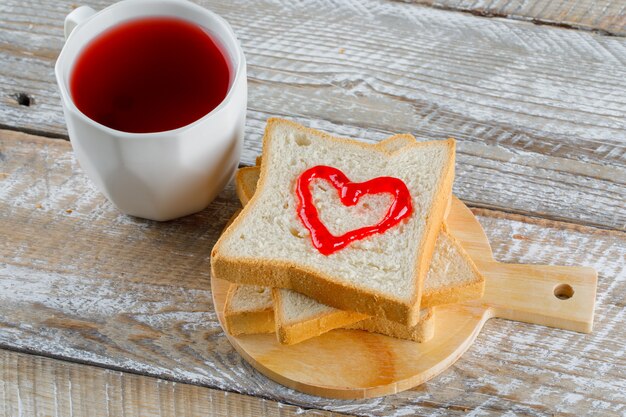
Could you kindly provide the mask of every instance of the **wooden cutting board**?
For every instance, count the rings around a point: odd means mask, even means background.
[[[441,373],[456,361],[470,346],[487,320],[496,317],[587,333],[592,330],[596,290],[597,275],[594,269],[582,267],[506,264],[495,261],[487,238],[475,215],[459,200],[454,198],[447,222],[451,231],[461,242],[486,278],[485,294],[481,300],[459,304],[436,307],[434,337],[426,343],[418,343],[355,330],[335,330],[296,345],[287,346],[279,344],[273,334],[234,336],[226,335],[237,351],[255,368],[268,377],[286,386],[306,393],[327,397],[347,399],[366,398],[390,394],[412,388]],[[212,278],[213,300],[220,322],[224,328],[223,309],[229,282]]]

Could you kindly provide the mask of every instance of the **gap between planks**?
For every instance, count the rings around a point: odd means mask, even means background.
[[[536,24],[553,26],[576,30],[585,30],[608,36],[626,36],[626,12],[624,3],[618,0],[537,0],[529,1],[489,0],[476,2],[464,0],[392,0],[407,3],[413,3],[443,10],[469,13],[476,16],[491,18],[502,18],[526,21]]]

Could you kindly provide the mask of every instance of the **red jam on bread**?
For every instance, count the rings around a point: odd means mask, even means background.
[[[304,226],[309,230],[313,246],[322,254],[329,255],[341,250],[352,242],[363,239],[374,234],[381,234],[398,224],[402,220],[410,216],[413,210],[409,191],[406,185],[402,180],[392,177],[379,177],[360,183],[351,182],[343,172],[333,167],[320,165],[308,169],[299,176],[296,185],[296,193],[298,200],[297,213]],[[341,202],[347,206],[355,206],[361,197],[368,194],[376,194],[387,193],[393,195],[393,200],[383,219],[378,223],[372,226],[367,226],[347,232],[340,236],[332,235],[320,219],[318,211],[313,203],[311,184],[314,180],[326,180],[337,189]]]

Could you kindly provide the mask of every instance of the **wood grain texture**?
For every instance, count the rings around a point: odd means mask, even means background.
[[[239,206],[233,189],[229,186],[211,206],[199,214],[172,222],[156,223],[122,216],[98,193],[78,168],[67,142],[4,131],[0,133],[0,285],[0,345],[78,361],[237,392],[302,406],[360,415],[464,415],[466,409],[475,415],[510,415],[549,416],[553,414],[616,416],[626,411],[623,393],[626,389],[626,346],[624,296],[626,289],[626,234],[485,210],[475,212],[491,242],[495,258],[501,262],[589,266],[599,270],[598,292],[594,332],[586,335],[495,319],[486,324],[475,343],[451,369],[416,389],[380,399],[356,401],[331,401],[298,393],[267,380],[245,363],[226,339],[218,323],[208,286],[209,252],[225,222]]]
[[[476,1],[470,0],[404,0],[409,2],[436,7],[447,10],[454,10],[468,12],[482,16],[499,17],[526,20],[542,24],[549,24],[596,31],[603,33],[620,36],[626,36],[626,4],[621,0],[484,0]]]
[[[260,1],[253,6],[243,1],[226,2],[204,0],[200,3],[222,15],[232,24],[244,47],[249,67],[249,108],[243,164],[252,164],[259,151],[263,126],[268,116],[279,115],[339,135],[357,136],[367,141],[379,141],[391,133],[410,132],[422,139],[453,137],[459,139],[456,194],[471,205],[626,230],[626,180],[626,39],[502,19],[488,19],[410,4],[375,1]],[[43,0],[27,4],[14,0],[5,0],[0,6],[0,61],[0,123],[8,127],[63,137],[66,133],[53,73],[54,61],[62,45],[62,21],[74,2]],[[31,96],[34,102],[28,107],[17,104],[19,92]],[[107,0],[88,2],[97,10],[109,4]]]
[[[324,417],[339,416],[339,414],[317,410],[309,410],[268,400],[137,375],[4,350],[0,350],[0,417],[37,417],[42,416],[85,417],[107,417],[111,416],[142,417],[246,417],[274,416],[283,417],[299,416]]]

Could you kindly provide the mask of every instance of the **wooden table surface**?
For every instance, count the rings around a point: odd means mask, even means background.
[[[0,348],[0,416],[56,416],[335,415],[395,415],[618,416],[626,413],[626,1],[557,0],[415,0],[411,2],[363,1],[199,1],[231,22],[248,58],[249,106],[242,165],[250,165],[260,150],[260,137],[266,118],[276,114],[340,135],[376,142],[392,133],[409,132],[421,139],[458,138],[455,193],[474,210],[490,239],[498,261],[592,266],[599,271],[595,329],[588,335],[501,320],[490,320],[470,350],[450,369],[422,386],[396,395],[361,401],[342,401],[311,397],[282,387],[257,373],[231,348],[220,327],[211,301],[209,254],[221,228],[239,205],[231,185],[202,213],[165,224],[122,216],[88,181],[72,155],[53,72],[54,62],[63,44],[63,17],[76,6],[75,0],[1,1],[0,15]],[[98,10],[110,1],[86,1]]]

